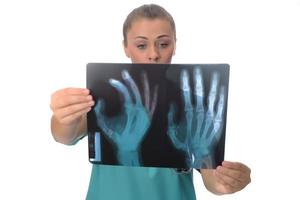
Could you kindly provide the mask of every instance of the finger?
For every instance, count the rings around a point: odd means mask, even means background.
[[[220,169],[220,165],[218,168],[217,166],[216,172],[216,176],[222,180],[223,182],[223,184],[225,184],[229,185],[234,188],[239,188],[243,185],[241,181],[240,180],[235,178],[236,177],[232,177],[228,175],[227,174],[227,173],[224,174]]]
[[[247,184],[251,182],[251,180],[250,176],[251,170],[246,166],[239,163],[240,164],[238,168],[233,168],[235,169],[224,167],[225,166],[220,167],[219,165],[218,170],[218,171],[223,174],[237,180],[241,183],[241,187],[245,187]]]
[[[168,125],[169,129],[175,129],[176,125],[175,124],[175,118],[174,120],[176,109],[174,103],[171,103],[170,108],[168,114]]]
[[[144,92],[144,97],[145,103],[144,103],[147,110],[150,110],[150,92],[148,78],[146,73],[144,71],[142,74],[142,80]]]
[[[218,166],[216,170],[220,173],[227,176],[232,177],[234,179],[240,179],[241,177],[241,172],[237,170],[233,169],[220,166]]]
[[[113,132],[112,130],[108,128],[105,118],[103,114],[104,108],[105,107],[104,102],[103,100],[99,99],[97,102],[96,107],[95,105],[94,111],[96,115],[97,119],[96,120],[97,124],[103,131],[103,132],[107,137],[112,138],[113,138]]]
[[[94,108],[95,113],[97,118],[101,116],[99,115],[103,115],[105,104],[104,106],[104,101],[102,99],[98,99],[96,104]]]
[[[214,116],[214,107],[217,93],[217,89],[219,80],[219,74],[217,73],[213,73],[212,77],[211,86],[209,93],[208,100],[208,113],[213,116]]]
[[[209,129],[210,131],[213,122],[214,116],[214,108],[216,96],[217,90],[217,88],[219,76],[217,73],[213,73],[212,77],[211,86],[209,93],[208,100],[208,109],[205,118],[205,125],[202,137],[205,138],[206,138],[211,135]],[[210,140],[211,142],[211,139]]]
[[[214,174],[216,178],[217,182],[218,182],[224,186],[226,186],[226,185],[230,186],[231,189],[233,187],[229,185],[228,185],[228,183],[224,180],[223,179],[221,174],[216,171],[218,170],[214,170]]]
[[[91,107],[87,107],[89,108],[86,108],[82,110],[80,110],[74,113],[68,115],[64,117],[59,120],[61,122],[59,123],[65,124],[69,124],[73,122],[81,117],[87,113],[91,110]]]
[[[122,71],[122,76],[125,82],[129,87],[132,91],[137,105],[142,105],[142,103],[140,93],[138,88],[136,84],[132,78],[129,74],[127,70],[123,70],[125,71]]]
[[[83,88],[73,88],[69,87],[71,88],[65,88],[57,91],[52,95],[59,95],[57,96],[64,95],[62,96],[67,95],[88,95],[90,93],[89,89]]]
[[[220,89],[220,95],[217,109],[217,113],[213,123],[213,133],[215,134],[211,134],[210,139],[211,141],[215,138],[218,142],[222,134],[223,121],[223,117],[225,101],[225,89],[223,85]]]
[[[60,101],[67,99],[70,96],[88,96],[90,91],[88,89],[82,88],[66,88],[59,90],[55,92],[51,95],[51,103],[50,107],[53,108],[62,107],[66,105],[68,103],[61,105]]]
[[[88,102],[92,100],[92,96],[90,95],[67,95],[63,96],[60,96],[55,99],[54,97],[53,101],[52,101],[50,106],[52,110],[53,110],[69,106],[75,104],[84,103]]]
[[[201,135],[201,128],[203,124],[204,118],[204,107],[203,102],[204,94],[203,83],[202,74],[200,68],[195,68],[194,71],[194,84],[195,82],[194,90],[196,102],[196,123],[195,136],[194,136],[196,141],[197,139],[199,142]]]
[[[223,116],[225,101],[225,88],[226,87],[222,86],[220,88],[220,93],[218,105],[217,110],[216,119],[221,120],[222,120]]]
[[[196,110],[198,111],[202,111],[204,110],[203,101],[204,94],[203,83],[202,74],[200,68],[195,68],[194,71],[194,82],[195,84],[194,91],[196,99]]]
[[[189,76],[187,70],[183,70],[181,74],[181,88],[183,95],[184,102],[185,118],[187,127],[186,128],[187,137],[185,139],[186,141],[191,138],[192,127],[193,115],[193,109],[191,101],[191,94],[189,82]]]
[[[223,161],[222,164],[222,166],[228,168],[236,170],[245,172],[250,173],[251,171],[249,167],[239,162],[233,162],[227,161]]]
[[[124,84],[119,81],[114,79],[110,79],[109,81],[112,86],[117,89],[118,92],[123,96],[125,101],[125,105],[132,104],[132,100],[129,93],[128,89],[126,88]]]
[[[185,106],[185,110],[191,110],[192,108],[191,99],[191,95],[189,81],[189,76],[187,70],[183,70],[181,74],[181,89],[183,92],[183,98]]]
[[[82,103],[71,105],[67,107],[62,108],[55,111],[54,115],[55,115],[57,119],[62,119],[68,117],[70,115],[74,115],[74,114],[82,111],[83,110],[90,109],[94,104],[93,100],[88,102]]]

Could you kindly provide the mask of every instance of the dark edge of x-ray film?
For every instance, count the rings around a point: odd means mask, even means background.
[[[229,75],[229,64],[141,64],[107,63],[88,63],[87,68],[87,88],[91,91],[95,104],[87,116],[89,161],[95,164],[175,168],[216,168],[224,159],[227,106]],[[224,90],[224,100],[222,120],[207,120],[207,130],[204,126],[205,120],[209,114],[208,98],[212,85],[213,74],[218,74],[218,83],[213,108],[215,119],[218,111],[220,99],[221,86]],[[200,69],[203,82],[203,103],[204,113],[199,112],[196,108],[196,97],[194,89],[195,84],[195,69]],[[192,108],[187,106],[186,101],[183,97],[182,82],[184,74],[188,74],[188,84],[190,88],[190,100]],[[111,82],[117,83],[127,88],[131,104],[127,104],[123,94]],[[125,77],[134,81],[143,103],[138,105],[134,91]],[[156,105],[152,117],[148,108],[152,101]],[[129,137],[114,137],[126,133]],[[149,89],[145,89],[145,82],[148,82]],[[195,131],[200,123],[202,124],[199,131]],[[191,139],[200,138],[201,143]],[[185,120],[192,115],[193,120]],[[132,151],[131,144],[137,146]],[[186,132],[189,123],[192,127]],[[206,141],[212,141],[209,145],[205,144]],[[136,127],[144,131],[132,129]],[[145,97],[146,92],[148,96],[148,101]],[[172,113],[171,105],[175,108]],[[137,120],[141,124],[134,124]],[[144,136],[138,136],[143,132]],[[125,140],[124,144],[120,138]],[[132,113],[133,117],[128,117]],[[221,128],[216,128],[221,124]],[[205,139],[210,137],[211,140]]]

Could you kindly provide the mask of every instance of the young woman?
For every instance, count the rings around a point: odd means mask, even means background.
[[[133,167],[94,165],[92,171],[87,198],[92,200],[101,199],[107,199],[111,200],[118,199],[129,200],[142,199],[157,200],[155,199],[189,200],[196,199],[193,183],[192,172],[182,173],[177,172],[173,169],[161,168]],[[171,63],[172,58],[175,53],[176,47],[176,33],[175,24],[171,15],[164,9],[157,5],[151,4],[149,5],[144,5],[133,10],[126,19],[123,26],[123,34],[124,38],[123,42],[125,54],[134,63]],[[81,88],[66,88],[55,92],[52,96],[51,101],[51,108],[53,112],[51,123],[51,127],[53,136],[56,141],[65,144],[73,144],[86,135],[86,115],[94,104],[93,98],[87,89]],[[251,181],[250,176],[250,169],[242,163],[225,161],[214,170],[208,169],[202,169],[201,174],[205,185],[208,190],[216,194],[230,194],[241,190]]]

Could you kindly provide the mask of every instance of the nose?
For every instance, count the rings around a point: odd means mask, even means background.
[[[153,47],[149,48],[148,57],[149,62],[155,63],[159,61],[160,57],[160,55],[159,51],[156,46],[151,46]]]

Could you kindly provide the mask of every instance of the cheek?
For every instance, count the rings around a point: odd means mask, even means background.
[[[174,54],[174,53],[173,49],[172,51],[163,52],[163,54],[162,58],[167,61],[171,61],[172,58]]]
[[[130,57],[132,61],[132,62],[137,63],[142,63],[147,62],[147,58],[146,54],[138,50],[133,50],[131,51],[131,55]]]

